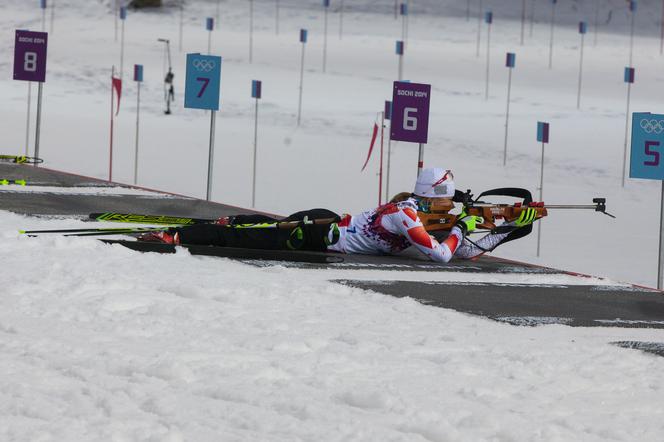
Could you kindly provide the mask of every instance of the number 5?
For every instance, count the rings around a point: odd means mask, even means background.
[[[415,116],[411,116],[411,113],[414,114],[416,113],[418,109],[409,107],[404,108],[403,129],[410,131],[417,131],[417,119]]]
[[[658,166],[660,161],[660,153],[656,151],[650,149],[651,146],[658,146],[661,144],[657,141],[645,141],[645,155],[654,157],[652,161],[644,161],[644,165],[649,166]]]

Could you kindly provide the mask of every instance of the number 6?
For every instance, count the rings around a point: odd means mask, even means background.
[[[410,113],[416,113],[418,109],[410,107],[404,108],[403,129],[410,131],[417,131],[417,118]]]

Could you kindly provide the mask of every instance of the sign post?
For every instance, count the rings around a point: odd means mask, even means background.
[[[123,79],[123,73],[124,73],[123,69],[124,57],[125,35],[125,23],[127,15],[127,10],[126,6],[121,6],[119,11],[121,22],[121,43],[120,66],[120,78]]]
[[[487,11],[485,14],[485,21],[487,24],[487,32],[486,67],[486,75],[485,96],[485,100],[488,100],[489,96],[489,85],[490,63],[490,46],[491,28],[493,17],[492,11]]]
[[[299,39],[302,44],[301,61],[300,83],[299,92],[299,98],[298,111],[297,124],[299,127],[301,120],[302,99],[303,91],[303,77],[304,71],[305,49],[308,35],[308,31],[305,29],[300,29],[300,34]]]
[[[664,170],[664,129],[664,115],[647,113],[633,113],[632,120],[631,154],[630,167],[630,178],[634,178],[658,180],[662,181],[661,194],[659,251],[658,266],[657,287],[660,291],[664,285]]]
[[[389,201],[390,197],[389,189],[390,175],[390,170],[391,148],[391,135],[388,138],[387,160],[386,183],[386,201]],[[384,112],[384,120],[391,120],[392,106],[392,101],[385,101]]]
[[[541,167],[539,202],[543,201],[543,185],[544,163],[544,150],[545,144],[548,144],[549,140],[549,123],[545,122],[537,122],[537,141],[542,142]],[[538,258],[540,255],[541,233],[541,224],[543,223],[538,223],[537,255]]]
[[[215,124],[215,117],[219,107],[220,98],[221,70],[222,58],[218,56],[196,54],[187,54],[186,84],[185,95],[185,107],[190,108],[210,110],[211,119],[208,167],[207,188],[206,198],[209,202],[211,196],[213,172]]]
[[[507,152],[508,136],[509,114],[510,106],[511,86],[512,76],[512,71],[515,66],[515,62],[516,56],[514,53],[506,53],[506,66],[509,70],[508,71],[508,86],[507,97],[506,118],[505,129],[504,152],[504,158],[503,165],[506,165]]]
[[[583,58],[584,50],[584,38],[587,31],[587,25],[585,21],[581,21],[579,24],[579,33],[581,37],[580,48],[580,53],[579,76],[578,84],[577,105],[577,109],[580,109],[580,101],[582,85]]]
[[[404,46],[404,42],[402,41],[396,41],[396,45],[395,52],[399,57],[398,62],[398,79],[399,81],[403,80],[403,64]]]
[[[324,74],[326,71],[327,47],[328,22],[328,12],[330,4],[330,0],[323,0],[324,18],[324,36],[323,55],[323,59],[322,70]]]
[[[39,83],[38,88],[37,121],[36,120],[35,150],[34,157],[39,157],[40,130],[41,122],[41,109],[43,86],[46,74],[47,50],[48,34],[44,32],[36,32],[17,30],[15,34],[14,66],[13,75],[14,80],[26,81],[30,82],[35,81]]]
[[[210,17],[206,17],[206,29],[208,32],[208,48],[207,52],[209,56],[211,53],[211,40],[212,32],[214,29],[214,18]]]
[[[626,119],[625,130],[624,153],[623,157],[622,180],[622,186],[624,189],[625,185],[626,168],[627,156],[628,130],[629,128],[629,115],[631,92],[631,86],[635,80],[635,68],[629,67],[625,67],[624,76],[624,82],[627,83],[627,96]]]
[[[136,130],[135,151],[134,184],[137,184],[138,165],[139,151],[139,126],[140,104],[140,96],[141,84],[143,81],[143,65],[136,64],[134,67],[134,80],[137,84],[137,100],[136,123]]]
[[[551,0],[552,7],[551,12],[550,38],[549,57],[549,69],[552,69],[553,49],[554,39],[555,17],[555,12],[556,8],[557,0]]]
[[[419,144],[418,162],[418,176],[423,166],[423,145],[427,143],[428,137],[428,129],[431,85],[425,84],[400,82],[398,81],[393,84],[393,91],[390,138],[396,141],[403,141],[417,143]]]
[[[251,94],[252,98],[255,98],[255,116],[254,139],[253,171],[252,199],[252,208],[255,208],[256,175],[257,153],[257,138],[258,116],[258,106],[259,100],[262,96],[262,82],[258,80],[252,80],[252,92]]]

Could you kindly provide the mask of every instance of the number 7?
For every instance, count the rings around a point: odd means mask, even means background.
[[[196,80],[204,83],[203,84],[201,87],[201,89],[199,92],[197,96],[197,98],[200,98],[204,93],[210,81],[210,79],[205,77],[197,77]]]

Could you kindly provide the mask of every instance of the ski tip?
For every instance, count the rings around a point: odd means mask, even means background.
[[[19,234],[24,234],[27,232],[24,230],[19,230]]]

